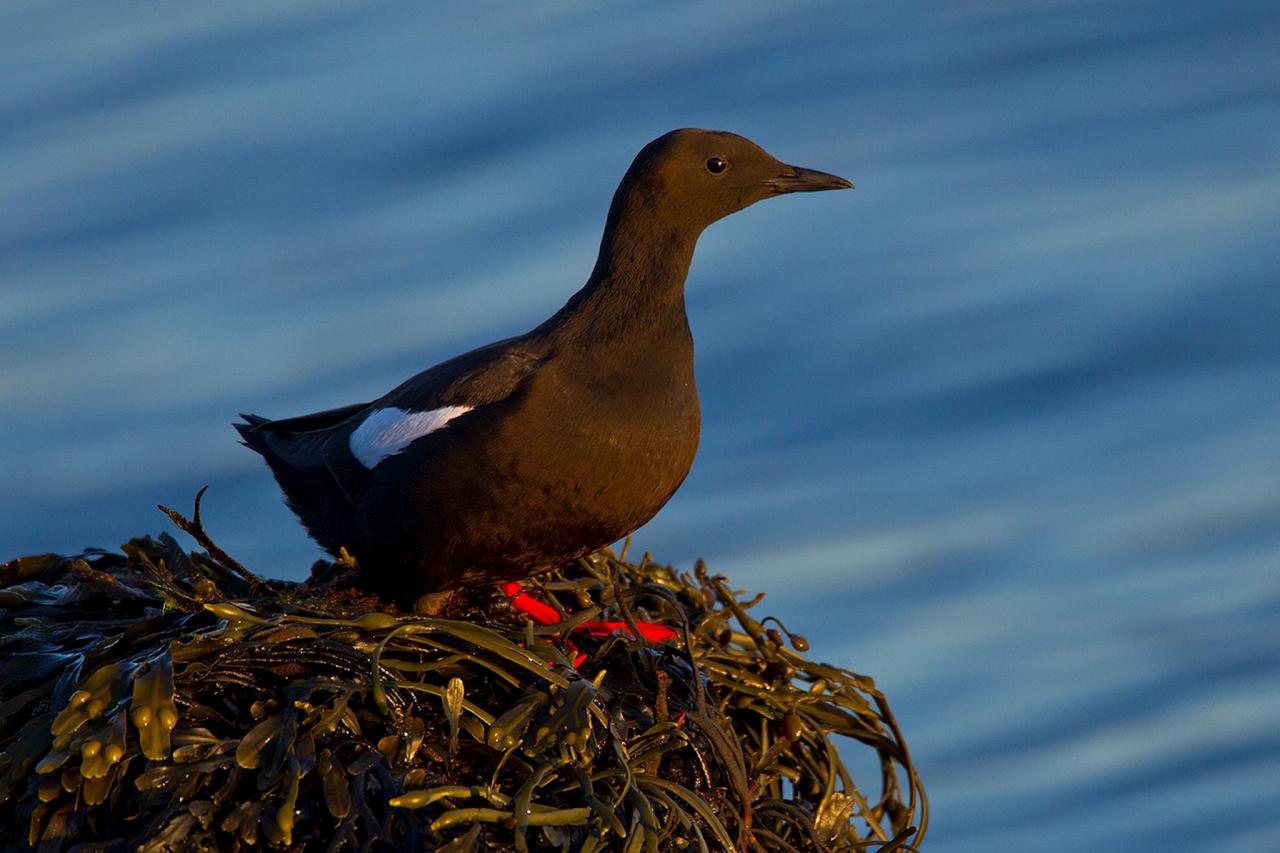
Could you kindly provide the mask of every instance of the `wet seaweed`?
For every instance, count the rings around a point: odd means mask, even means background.
[[[498,590],[471,590],[431,618],[402,614],[358,592],[351,565],[319,563],[305,584],[262,580],[216,547],[200,523],[198,505],[192,519],[167,511],[206,550],[188,553],[169,535],[133,539],[116,552],[22,557],[0,566],[0,835],[45,850],[435,849],[448,851],[553,850],[895,851],[916,849],[928,821],[924,792],[888,703],[869,677],[807,659],[808,643],[774,619],[752,616],[762,596],[747,597],[699,562],[691,572],[605,550],[527,583],[527,593],[554,611],[555,624],[535,625]],[[880,769],[874,778],[854,780],[838,749],[871,751]],[[645,640],[648,624],[675,629],[672,642]]]

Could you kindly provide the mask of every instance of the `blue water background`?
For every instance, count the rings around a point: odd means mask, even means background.
[[[743,586],[770,592],[763,607],[813,639],[816,655],[875,676],[894,704],[935,806],[929,851],[1280,851],[1280,8],[1274,3],[488,3],[238,2],[175,4],[8,1],[0,9],[0,556],[106,545],[168,526],[153,505],[183,507],[208,483],[207,524],[227,549],[261,572],[298,579],[315,556],[258,458],[238,445],[228,423],[241,410],[279,417],[367,399],[452,353],[529,328],[561,305],[589,272],[610,193],[638,147],[662,131],[688,125],[738,130],[788,161],[849,176],[858,190],[769,201],[712,227],[701,242],[687,288],[704,410],[703,448],[687,484],[635,544],[686,568],[699,555]]]

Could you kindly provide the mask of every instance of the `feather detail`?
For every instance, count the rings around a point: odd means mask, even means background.
[[[455,418],[472,410],[471,406],[447,406],[424,412],[413,412],[393,407],[378,409],[371,412],[349,437],[349,446],[352,454],[362,465],[371,470],[388,457],[400,453],[414,441],[442,428]]]

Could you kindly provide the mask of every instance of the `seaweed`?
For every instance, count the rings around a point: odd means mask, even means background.
[[[763,596],[748,597],[699,562],[691,572],[605,550],[527,582],[521,594],[549,614],[538,625],[498,587],[457,596],[432,618],[403,613],[362,593],[351,562],[318,563],[302,585],[262,579],[221,552],[202,527],[198,501],[192,520],[166,510],[205,550],[188,553],[168,534],[133,539],[116,552],[28,556],[0,565],[0,835],[45,850],[435,849],[448,851],[915,850],[928,823],[925,795],[887,700],[870,678],[807,659],[808,643],[776,620],[751,615]],[[855,781],[839,749],[871,751],[880,772]]]

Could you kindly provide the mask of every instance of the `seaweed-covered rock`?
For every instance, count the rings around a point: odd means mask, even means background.
[[[118,553],[24,557],[0,566],[0,836],[47,850],[236,850],[254,848],[423,850],[903,850],[918,842],[927,818],[923,793],[885,698],[868,678],[804,658],[808,644],[773,620],[752,618],[760,596],[747,600],[700,564],[690,573],[603,552],[529,583],[525,595],[553,615],[538,626],[497,589],[473,591],[448,603],[441,617],[424,618],[383,609],[351,585],[349,566],[321,563],[303,585],[260,580],[218,549],[199,525],[171,513],[209,552],[186,553],[169,535],[132,540]],[[834,737],[875,754],[880,770],[872,779],[852,779]],[[675,639],[654,643],[654,624]]]

